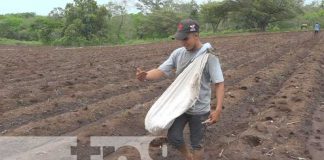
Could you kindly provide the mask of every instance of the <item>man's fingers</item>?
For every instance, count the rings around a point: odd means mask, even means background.
[[[203,122],[201,123],[203,124],[207,124],[208,126],[211,122],[211,119],[210,118],[208,119]]]
[[[147,73],[139,68],[137,68],[136,75],[138,76],[142,76],[147,74]]]
[[[146,80],[147,72],[143,71],[140,67],[137,67],[136,70],[136,78],[141,81],[145,81]]]
[[[137,69],[137,71],[136,76],[138,80],[143,81],[147,78],[146,77],[147,73],[139,69]]]
[[[145,80],[144,79],[144,76],[137,76],[137,79],[141,81]]]
[[[143,72],[138,75],[138,76],[142,78],[145,78],[146,74]]]
[[[142,69],[138,67],[136,70],[139,74],[140,73],[144,71]]]
[[[218,120],[214,117],[213,116],[212,114],[211,114],[208,119],[201,123],[204,125],[207,125],[208,126],[216,123],[217,121]]]
[[[142,77],[145,78],[147,74],[146,72],[142,72],[137,74],[138,77]]]

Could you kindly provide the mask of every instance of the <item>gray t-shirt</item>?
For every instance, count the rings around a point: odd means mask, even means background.
[[[320,25],[318,23],[314,25],[316,26],[314,27],[315,31],[319,31],[320,29]]]
[[[186,113],[194,115],[207,113],[210,111],[211,91],[211,84],[219,83],[224,81],[223,75],[218,57],[214,55],[210,54],[207,61],[205,68],[204,68],[202,77],[201,82],[201,87],[198,100],[197,101],[193,107],[189,109]],[[177,49],[173,51],[169,58],[162,64],[158,67],[158,69],[165,73],[168,77],[173,75],[172,69],[176,69],[176,76],[178,76],[190,62],[195,56],[199,50],[200,49],[190,52],[192,51],[188,51],[183,47]]]

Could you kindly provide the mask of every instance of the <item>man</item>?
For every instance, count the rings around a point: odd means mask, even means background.
[[[209,55],[206,65],[203,71],[201,82],[201,87],[198,100],[187,112],[176,118],[174,122],[168,131],[168,139],[169,143],[177,148],[187,160],[199,160],[203,159],[204,152],[203,143],[203,139],[205,131],[205,125],[210,125],[215,123],[219,120],[224,96],[224,80],[220,64],[218,58],[214,55]],[[199,26],[197,22],[187,18],[179,23],[175,38],[180,41],[183,47],[174,50],[168,59],[161,65],[157,68],[146,72],[138,68],[136,75],[140,81],[149,80],[157,80],[165,76],[169,76],[173,74],[173,69],[176,69],[176,75],[179,75],[188,65],[202,47],[203,45],[200,40],[199,35]],[[184,128],[187,123],[189,124],[192,153],[190,151],[186,146],[183,137],[183,132]],[[210,100],[211,102],[211,91],[214,87],[217,100],[216,110],[211,111]]]
[[[315,32],[315,35],[319,33],[320,29],[320,24],[318,23],[316,23],[314,28]]]

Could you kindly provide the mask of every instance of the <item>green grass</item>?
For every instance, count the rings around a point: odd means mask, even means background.
[[[258,32],[250,30],[224,30],[215,33],[211,32],[201,32],[200,35],[203,38],[209,37],[213,37],[222,36],[220,37],[227,36],[241,36],[261,33],[263,32]],[[146,44],[164,42],[173,41],[171,37],[171,36],[167,38],[143,39],[135,39],[129,40],[119,44],[105,44],[103,45],[112,46],[124,46],[131,45]],[[34,46],[38,46],[45,45],[41,43],[43,42],[35,41],[22,41],[10,39],[2,38],[0,38],[0,45],[23,45]],[[302,31],[298,29],[283,29],[279,30],[269,30],[264,33],[272,33],[287,32],[291,32]]]
[[[0,45],[24,45],[37,46],[42,45],[42,43],[38,41],[24,41],[9,39],[4,38],[0,38]]]
[[[153,39],[137,39],[129,40],[122,44],[123,45],[129,45],[144,44],[151,43],[164,42],[172,40],[170,36],[169,38],[165,38]]]
[[[129,40],[124,43],[118,45],[131,45],[146,44],[153,43],[164,42],[173,41],[172,36],[171,36],[167,38],[153,39],[137,39]],[[227,36],[238,35],[246,35],[256,33],[254,32],[233,31],[227,31],[225,32],[219,32],[215,33],[211,32],[201,32],[200,35],[202,38],[214,36],[222,36],[229,35]]]
[[[204,38],[208,37],[223,36],[242,36],[246,35],[255,34],[259,32],[252,32],[237,30],[239,31],[224,30],[225,31],[215,32],[217,33],[209,32],[202,32],[200,33],[200,37]]]

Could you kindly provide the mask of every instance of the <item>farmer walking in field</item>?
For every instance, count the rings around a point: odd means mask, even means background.
[[[205,133],[206,125],[211,125],[215,123],[219,120],[222,109],[224,94],[224,80],[223,75],[218,57],[214,55],[209,55],[201,77],[199,96],[197,100],[193,106],[183,114],[175,119],[175,120],[168,130],[168,142],[182,153],[186,160],[202,160],[204,153],[203,139]],[[166,61],[157,68],[148,71],[144,71],[137,67],[136,78],[141,81],[150,80],[157,80],[165,76],[168,77],[174,74],[173,69],[177,77],[188,65],[195,57],[198,52],[201,53],[202,48],[204,48],[199,36],[199,25],[195,20],[187,19],[180,22],[178,25],[177,31],[175,35],[175,39],[180,41],[183,47],[174,50]],[[183,136],[183,131],[187,122],[189,125],[192,153],[186,146]],[[215,93],[217,100],[217,105],[211,110],[211,95],[212,89]],[[204,52],[208,52],[211,48],[210,48]]]
[[[315,32],[314,30],[315,36],[319,33],[320,29],[320,24],[318,23],[316,23],[314,27]]]

